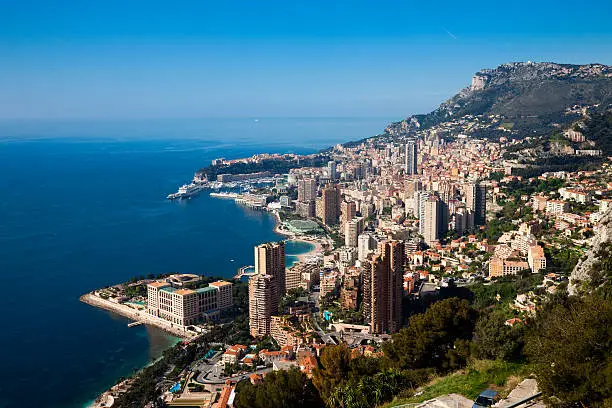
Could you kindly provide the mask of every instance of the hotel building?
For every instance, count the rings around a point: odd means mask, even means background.
[[[219,309],[231,307],[234,303],[231,296],[232,284],[228,282],[215,282],[208,287],[196,289],[177,288],[166,282],[157,281],[147,285],[147,314],[154,316],[183,327],[200,323],[209,320],[218,318]]]

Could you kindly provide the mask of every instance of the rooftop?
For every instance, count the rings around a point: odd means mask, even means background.
[[[217,281],[209,284],[209,286],[220,287],[231,285],[233,284],[231,282],[223,281]]]
[[[197,293],[203,293],[208,292],[215,291],[217,290],[213,287],[212,287],[208,286],[210,287],[199,288],[194,291]]]
[[[158,281],[147,284],[149,285],[149,286],[157,288],[161,288],[169,286],[170,285],[166,282],[163,282]]]

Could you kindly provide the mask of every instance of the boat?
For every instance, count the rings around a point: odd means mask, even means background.
[[[206,187],[202,184],[189,183],[191,184],[186,184],[182,186],[178,189],[177,193],[170,194],[166,197],[170,200],[181,199],[188,199],[198,194],[201,190]]]
[[[240,196],[239,195],[239,194],[231,192],[211,192],[210,195],[211,197],[224,198],[229,198],[234,199]]]

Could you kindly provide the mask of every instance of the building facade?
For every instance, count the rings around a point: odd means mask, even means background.
[[[147,313],[176,325],[184,327],[200,323],[217,318],[219,311],[233,306],[232,287],[231,282],[217,281],[205,288],[191,289],[173,287],[170,283],[157,281],[147,285]]]
[[[474,213],[474,224],[478,226],[486,224],[486,202],[487,186],[479,182],[466,184],[466,207]]]
[[[362,267],[364,294],[364,314],[370,326],[370,332],[376,334],[397,332],[401,326],[402,320],[402,311],[401,307],[403,292],[403,271],[406,259],[404,246],[403,242],[390,240],[379,243],[377,254],[373,255],[363,263]]]
[[[251,337],[262,337],[270,334],[271,316],[278,312],[278,299],[275,288],[274,279],[271,275],[257,274],[249,278],[249,325]]]
[[[277,295],[282,297],[286,292],[285,278],[286,274],[285,269],[285,241],[280,241],[278,242],[261,244],[255,247],[255,273],[259,275],[269,275],[273,277]]]
[[[414,175],[418,174],[417,171],[417,146],[416,141],[408,141],[405,146],[405,173],[408,175]]]

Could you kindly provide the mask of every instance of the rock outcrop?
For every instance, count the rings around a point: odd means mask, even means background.
[[[594,266],[596,266],[599,261],[598,254],[604,247],[612,242],[612,209],[609,209],[600,220],[596,233],[592,240],[592,245],[583,258],[581,258],[570,275],[570,283],[568,287],[569,294],[577,294],[582,285],[583,282],[589,282],[591,278],[590,274]]]

